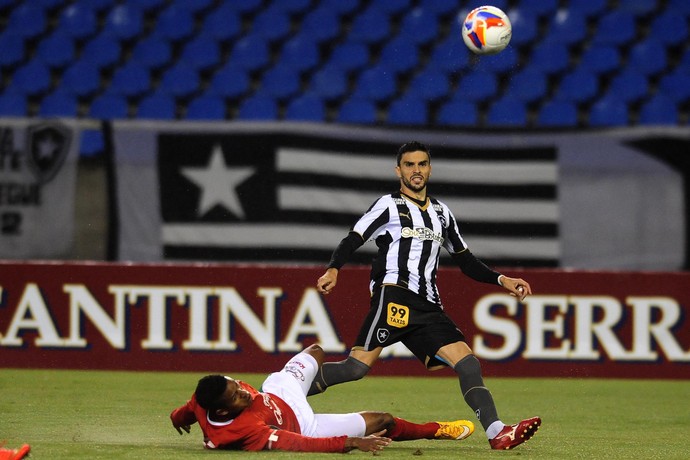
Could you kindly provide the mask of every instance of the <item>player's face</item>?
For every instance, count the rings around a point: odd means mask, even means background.
[[[251,393],[241,387],[237,381],[233,379],[227,378],[227,386],[222,398],[227,414],[234,417],[240,413],[252,403],[252,398]]]
[[[402,191],[408,194],[419,194],[423,192],[427,184],[431,171],[431,166],[428,154],[422,151],[416,151],[403,154],[400,161],[400,165],[396,167],[397,174],[401,181],[401,187]]]

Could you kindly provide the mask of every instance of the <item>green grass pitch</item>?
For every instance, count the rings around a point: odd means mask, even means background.
[[[171,426],[168,416],[172,409],[185,402],[203,373],[168,373],[0,369],[0,442],[5,441],[7,447],[18,447],[25,442],[32,445],[32,459],[208,459],[239,455],[235,452],[203,450],[199,427],[193,427],[191,435],[180,436]],[[498,452],[490,450],[481,426],[465,441],[419,441],[394,443],[377,456],[386,458],[467,459],[527,458],[532,459],[685,459],[689,456],[685,437],[690,430],[690,381],[571,379],[525,379],[487,378],[486,382],[493,394],[503,421],[512,423],[523,417],[538,415],[543,419],[542,427],[531,441],[511,451]],[[372,377],[331,388],[327,393],[310,398],[317,412],[343,412],[365,410],[382,410],[418,422],[467,418],[474,421],[472,412],[461,399],[457,379],[450,377]],[[301,457],[313,459],[335,459],[339,454],[299,454],[274,451],[240,455],[259,459]],[[259,386],[264,376],[253,374],[233,375]],[[369,453],[352,452],[350,456],[373,456]]]

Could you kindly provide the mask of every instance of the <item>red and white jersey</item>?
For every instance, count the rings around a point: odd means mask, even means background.
[[[238,381],[241,387],[251,393],[254,402],[238,416],[228,421],[220,422],[211,420],[207,411],[198,405],[194,396],[185,404],[172,412],[171,419],[176,426],[189,425],[198,422],[204,436],[204,444],[207,449],[232,449],[252,451],[275,449],[308,452],[344,452],[346,436],[323,438],[315,438],[303,436],[295,414],[288,404],[276,395],[260,392],[247,383]]]

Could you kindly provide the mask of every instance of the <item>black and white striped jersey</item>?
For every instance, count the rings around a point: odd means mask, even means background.
[[[401,193],[395,193],[380,197],[357,222],[351,230],[359,234],[365,242],[373,240],[378,247],[378,253],[372,266],[370,289],[385,284],[394,284],[408,289],[424,297],[431,302],[441,305],[436,280],[441,248],[445,248],[452,254],[466,250],[467,246],[460,233],[455,218],[447,206],[434,198],[428,197],[426,204],[422,207]]]

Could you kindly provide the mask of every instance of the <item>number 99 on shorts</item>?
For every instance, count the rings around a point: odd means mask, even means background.
[[[409,308],[392,302],[387,304],[387,324],[393,327],[402,328],[406,327],[408,325],[409,317]]]

